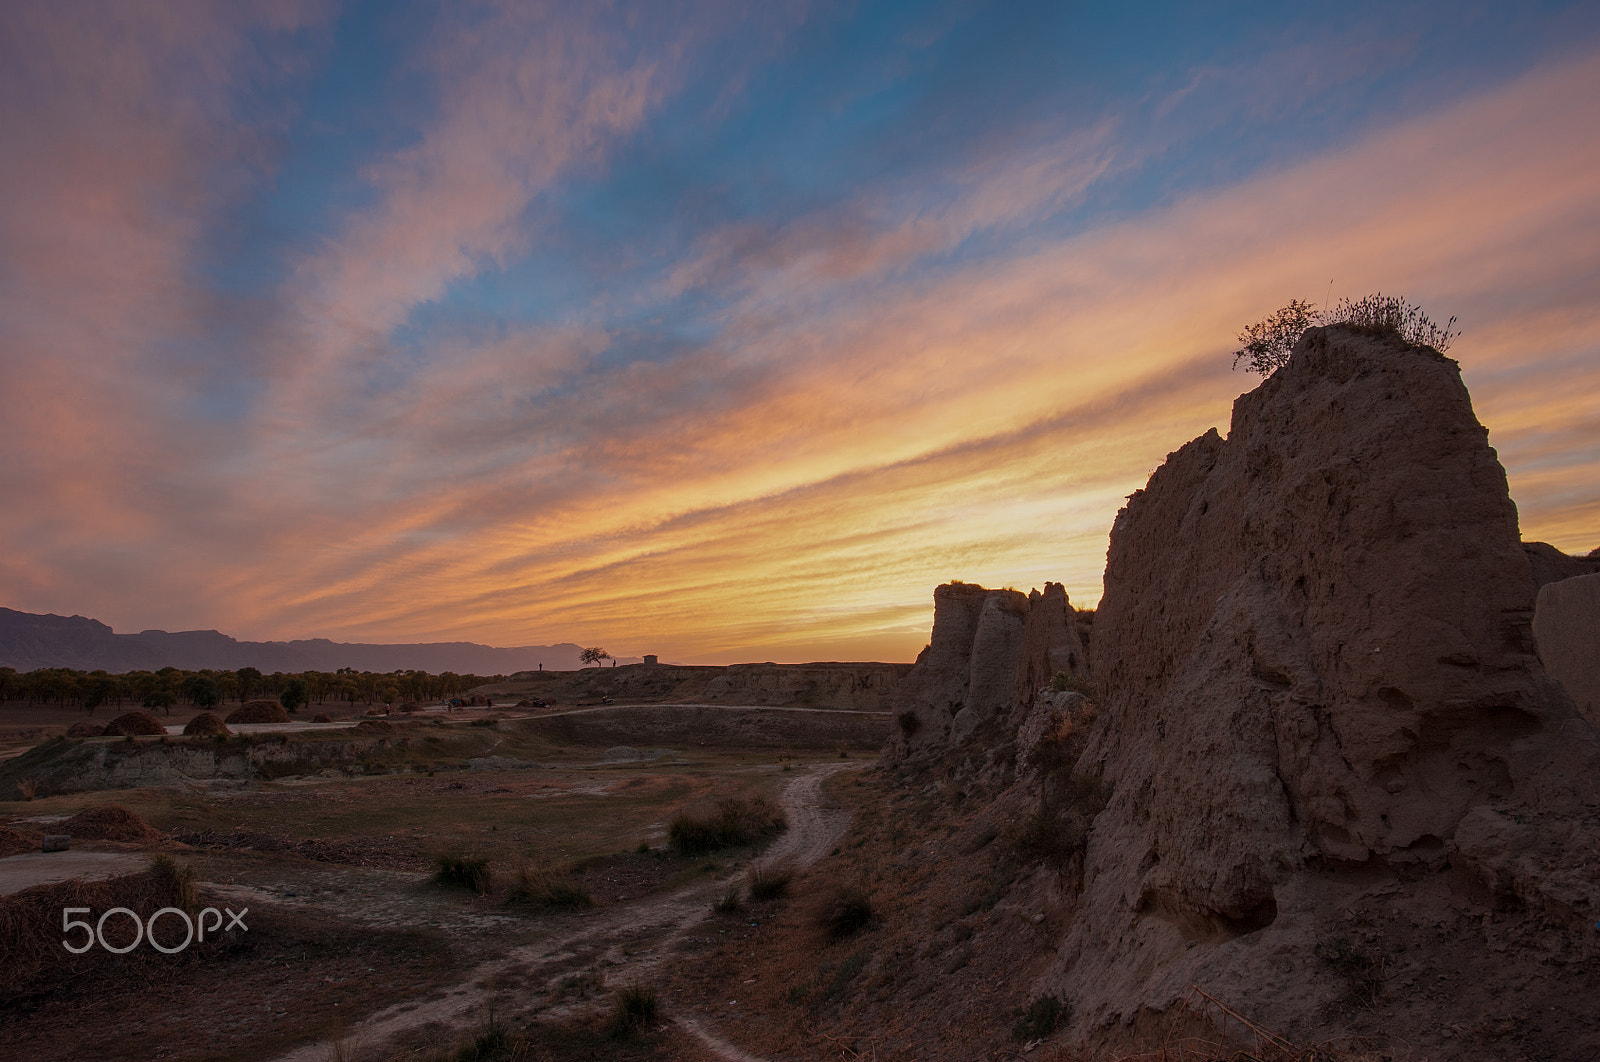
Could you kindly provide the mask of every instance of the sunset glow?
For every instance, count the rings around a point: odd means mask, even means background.
[[[1097,602],[1111,518],[1169,452],[1228,417],[1232,400],[1259,380],[1229,367],[1237,330],[1289,300],[1400,293],[1463,329],[1453,348],[1520,508],[1523,536],[1582,553],[1600,545],[1600,17],[1593,5],[1234,7],[1226,20],[1170,12],[1114,17],[1037,4],[329,4],[17,5],[0,36],[0,395],[8,428],[0,468],[0,606],[98,617],[118,630],[216,628],[240,638],[591,644],[675,662],[911,659],[927,640],[933,587],[953,578],[1022,590],[1060,580],[1078,605]]]

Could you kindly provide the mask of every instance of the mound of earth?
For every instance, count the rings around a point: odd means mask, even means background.
[[[80,739],[98,736],[105,734],[105,727],[85,721],[81,721],[71,725],[65,732],[64,736],[70,739]]]
[[[0,857],[39,850],[41,838],[10,827],[0,827]]]
[[[232,733],[220,717],[210,712],[204,712],[193,718],[185,727],[182,733],[186,736],[226,736]]]
[[[66,820],[56,828],[76,839],[140,842],[159,840],[163,836],[135,813],[119,805],[107,805],[83,810]]]
[[[355,729],[360,732],[371,733],[392,733],[398,728],[394,725],[381,719],[364,719],[356,725]]]
[[[312,718],[312,723],[330,723],[335,721],[333,719],[328,713],[320,713]]]
[[[255,700],[246,702],[228,716],[225,721],[228,725],[245,724],[285,723],[290,721],[287,711],[278,702],[267,700]]]
[[[148,713],[141,711],[133,711],[117,717],[107,724],[102,732],[106,735],[131,736],[149,736],[164,735],[166,731],[164,724]]]

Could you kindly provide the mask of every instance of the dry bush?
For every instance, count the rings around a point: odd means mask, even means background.
[[[786,895],[795,875],[793,864],[785,862],[771,865],[757,865],[750,870],[747,876],[747,887],[752,901],[762,902],[780,899]]]
[[[871,899],[866,890],[858,886],[840,886],[829,895],[819,910],[818,923],[832,938],[841,939],[854,935],[869,926],[876,916]]]
[[[616,999],[610,1028],[613,1036],[619,1039],[634,1036],[658,1018],[660,1009],[657,995],[654,990],[635,983],[621,990]]]
[[[759,794],[748,799],[728,798],[717,801],[714,812],[708,816],[686,811],[674,816],[669,825],[669,844],[683,856],[694,857],[726,848],[752,845],[771,837],[787,828],[787,822],[781,810],[766,797]]]
[[[1375,293],[1354,301],[1344,297],[1331,311],[1321,312],[1312,309],[1308,301],[1294,300],[1271,315],[1246,327],[1238,336],[1241,347],[1234,354],[1234,368],[1244,359],[1251,370],[1267,376],[1288,362],[1292,349],[1306,330],[1314,325],[1343,326],[1367,331],[1391,333],[1414,345],[1427,346],[1443,353],[1460,334],[1452,328],[1457,320],[1453,315],[1443,327],[1435,324],[1419,307],[1412,305],[1403,297]]]
[[[33,779],[26,778],[16,781],[16,790],[19,797],[24,801],[33,801],[37,792],[37,782]]]
[[[519,861],[513,870],[512,883],[507,899],[508,903],[531,907],[575,910],[592,906],[593,900],[587,889],[570,875],[546,864],[531,864]]]
[[[481,895],[487,894],[492,886],[492,875],[487,858],[454,854],[441,854],[435,859],[436,869],[431,879],[434,884],[444,887],[469,889]]]
[[[1235,352],[1233,365],[1236,369],[1243,359],[1249,369],[1265,376],[1286,364],[1292,349],[1303,333],[1317,322],[1318,314],[1307,301],[1291,300],[1288,304],[1269,316],[1247,326],[1237,337],[1242,347]]]
[[[743,910],[740,891],[736,885],[730,885],[724,893],[713,905],[713,911],[718,914],[733,914]]]

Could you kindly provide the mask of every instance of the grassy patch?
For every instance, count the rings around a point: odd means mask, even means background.
[[[587,889],[570,875],[550,866],[519,863],[514,870],[511,887],[506,900],[510,904],[548,909],[575,910],[592,906],[594,901]]]
[[[762,794],[747,798],[725,798],[716,802],[714,810],[709,814],[686,811],[674,816],[669,825],[669,844],[682,855],[693,857],[728,848],[753,845],[766,840],[787,828],[787,823],[780,809]]]

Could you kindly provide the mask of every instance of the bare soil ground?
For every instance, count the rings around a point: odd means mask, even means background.
[[[279,1057],[454,1057],[462,1042],[494,1030],[489,1013],[515,1019],[521,1058],[725,1059],[687,1026],[659,1020],[620,1039],[607,1023],[616,988],[659,979],[677,955],[666,947],[703,919],[729,879],[741,875],[757,852],[741,848],[690,860],[663,845],[672,815],[726,797],[787,794],[793,828],[773,846],[776,855],[811,859],[844,821],[816,808],[815,784],[824,774],[865,765],[831,750],[806,759],[779,747],[745,749],[715,733],[680,730],[677,748],[633,750],[557,743],[539,735],[490,727],[450,727],[442,741],[468,740],[479,765],[428,773],[436,748],[370,775],[361,771],[251,780],[236,786],[180,785],[133,790],[60,794],[0,803],[0,822],[37,837],[79,811],[115,801],[161,830],[162,840],[143,845],[75,841],[71,859],[142,861],[161,850],[193,869],[202,904],[250,909],[248,936],[221,954],[101,956],[88,972],[35,984],[23,995],[0,1001],[0,1041],[20,1057],[47,1059],[263,1059]],[[530,909],[505,903],[511,873],[519,860],[563,869],[591,897],[593,906],[571,911]],[[487,896],[430,883],[437,855],[447,852],[486,857],[496,879]],[[19,885],[41,879],[42,855],[0,859],[0,879],[15,867]],[[610,722],[595,731],[610,741]]]

